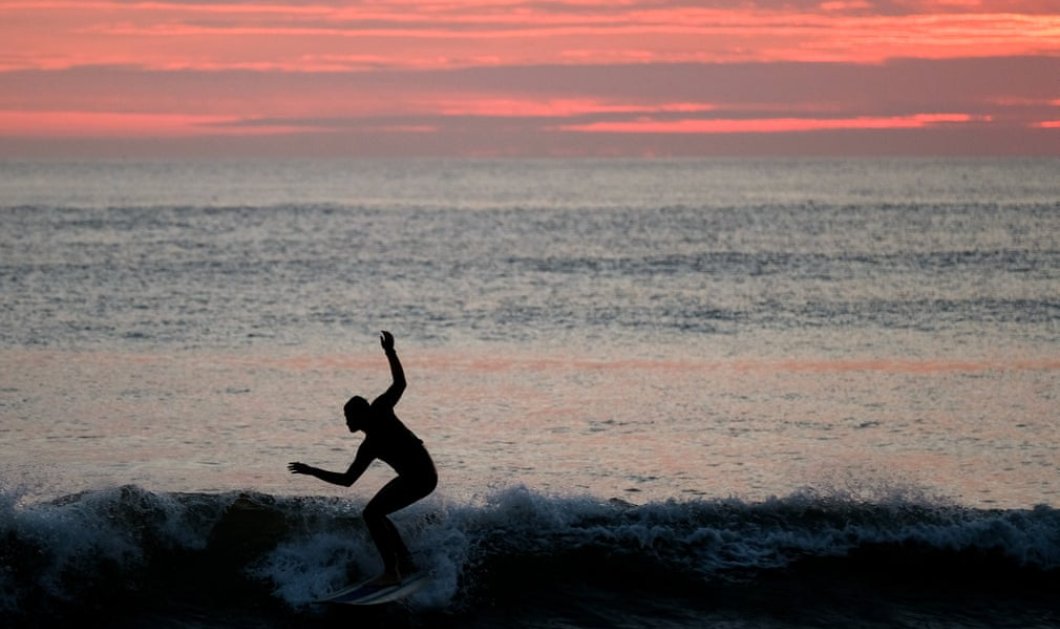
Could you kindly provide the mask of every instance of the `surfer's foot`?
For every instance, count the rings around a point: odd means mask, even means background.
[[[417,566],[410,560],[402,561],[398,563],[397,571],[400,576],[399,578],[403,578],[411,575],[417,572]]]

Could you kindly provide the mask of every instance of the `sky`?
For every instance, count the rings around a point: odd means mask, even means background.
[[[464,0],[264,1],[0,0],[0,157],[183,156],[521,156],[908,155],[1060,155],[1060,0]]]

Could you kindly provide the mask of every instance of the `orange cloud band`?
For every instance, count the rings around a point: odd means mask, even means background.
[[[855,129],[915,129],[944,124],[955,124],[990,121],[990,116],[975,116],[964,114],[943,113],[939,114],[919,114],[907,116],[831,118],[803,118],[656,120],[647,118],[627,121],[605,121],[582,124],[561,125],[553,128],[560,131],[594,133],[648,133],[671,134],[771,133]]]

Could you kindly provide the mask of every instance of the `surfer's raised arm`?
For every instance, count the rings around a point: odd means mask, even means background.
[[[381,344],[388,360],[392,376],[393,382],[389,388],[373,402],[373,405],[382,404],[392,407],[397,404],[403,393],[406,387],[406,382],[404,372],[395,350],[394,345],[394,336],[389,332],[385,330],[381,332]]]

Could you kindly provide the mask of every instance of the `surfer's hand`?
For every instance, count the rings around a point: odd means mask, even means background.
[[[388,331],[381,331],[381,343],[384,351],[389,352],[394,350],[394,338],[392,334]]]
[[[309,474],[312,467],[300,462],[290,462],[288,466],[289,471],[294,474]]]

